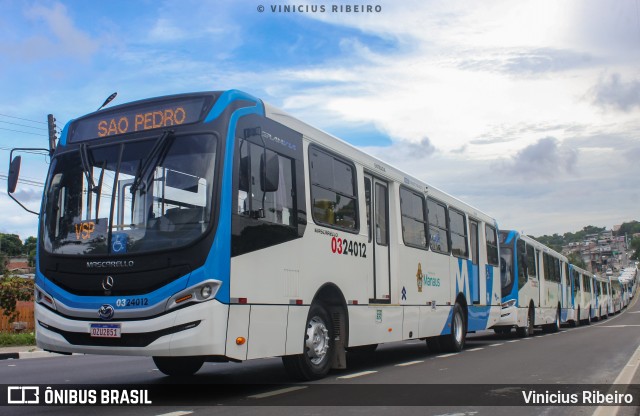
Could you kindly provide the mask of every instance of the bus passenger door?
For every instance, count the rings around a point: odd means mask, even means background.
[[[389,208],[388,187],[387,183],[369,175],[365,175],[365,192],[368,196],[366,200],[368,213],[373,214],[368,222],[368,234],[372,241],[373,277],[372,281],[373,285],[373,296],[370,300],[371,303],[390,303],[390,273],[389,250]]]
[[[478,221],[469,219],[470,228],[471,248],[471,254],[472,264],[471,269],[469,272],[471,291],[471,297],[474,304],[480,304],[480,282],[479,259],[479,244],[478,225]]]

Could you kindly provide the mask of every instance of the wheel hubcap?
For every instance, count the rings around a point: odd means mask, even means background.
[[[320,318],[316,316],[309,321],[307,328],[307,337],[305,342],[307,351],[307,356],[314,365],[318,365],[325,359],[329,346],[329,332],[324,322]]]
[[[454,337],[455,335],[456,342],[461,343],[463,338],[463,325],[462,318],[459,314],[455,314],[454,319]]]

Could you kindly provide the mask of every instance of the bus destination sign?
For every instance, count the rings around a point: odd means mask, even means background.
[[[205,109],[206,97],[190,97],[179,99],[167,100],[150,103],[146,103],[86,117],[77,121],[70,134],[70,142],[77,142],[103,138],[116,135],[174,126],[200,121]]]

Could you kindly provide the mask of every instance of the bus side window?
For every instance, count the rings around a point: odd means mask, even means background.
[[[489,225],[485,224],[486,247],[487,251],[487,262],[489,265],[498,266],[499,264],[497,239],[496,234],[496,229]]]
[[[527,269],[528,267],[526,255],[526,247],[524,241],[519,239],[517,242],[517,248],[518,270],[518,286],[520,290],[525,284],[527,280]]]

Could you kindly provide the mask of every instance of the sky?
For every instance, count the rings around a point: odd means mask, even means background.
[[[236,88],[246,91],[464,201],[496,218],[501,229],[514,229],[533,235],[574,232],[589,224],[608,228],[640,217],[640,0],[511,0],[457,1],[393,0],[325,1],[248,0],[210,1],[36,1],[0,0],[0,211],[0,232],[19,234],[23,240],[37,233],[37,217],[22,210],[4,191],[11,147],[47,147],[46,116],[54,113],[59,128],[72,119],[96,110],[112,92],[119,92],[114,104],[168,94]],[[25,154],[16,198],[37,211],[48,164],[43,156]]]

